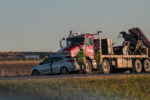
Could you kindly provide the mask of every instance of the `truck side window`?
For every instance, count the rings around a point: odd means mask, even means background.
[[[88,45],[93,45],[93,43],[92,38],[87,38],[86,41],[86,47],[90,46]]]
[[[90,39],[90,45],[93,45],[93,39],[92,38],[88,38]]]

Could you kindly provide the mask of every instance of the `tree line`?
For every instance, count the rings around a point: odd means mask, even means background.
[[[51,52],[13,52],[9,51],[11,52],[0,52],[0,59],[1,61],[14,60],[36,60],[45,58],[47,56],[52,55],[50,54],[55,53],[50,51]],[[35,57],[32,57],[33,56]]]

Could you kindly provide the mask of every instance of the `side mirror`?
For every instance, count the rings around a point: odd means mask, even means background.
[[[64,46],[63,45],[63,41],[67,40],[65,38],[64,36],[60,41],[60,47],[63,48]]]

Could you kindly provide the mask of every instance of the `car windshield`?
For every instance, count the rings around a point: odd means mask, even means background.
[[[84,37],[79,37],[81,38],[71,38],[67,39],[67,46],[76,45],[84,44]]]

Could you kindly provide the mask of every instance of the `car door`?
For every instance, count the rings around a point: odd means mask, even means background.
[[[40,68],[40,73],[43,74],[50,74],[51,72],[51,65],[50,67],[51,63],[51,58],[49,58],[45,59],[41,64],[40,62],[40,66],[39,70]]]
[[[63,58],[61,57],[56,57],[54,58],[53,59],[51,64],[52,72],[53,73],[59,73],[60,71],[60,69],[63,65],[62,66],[63,62]]]

